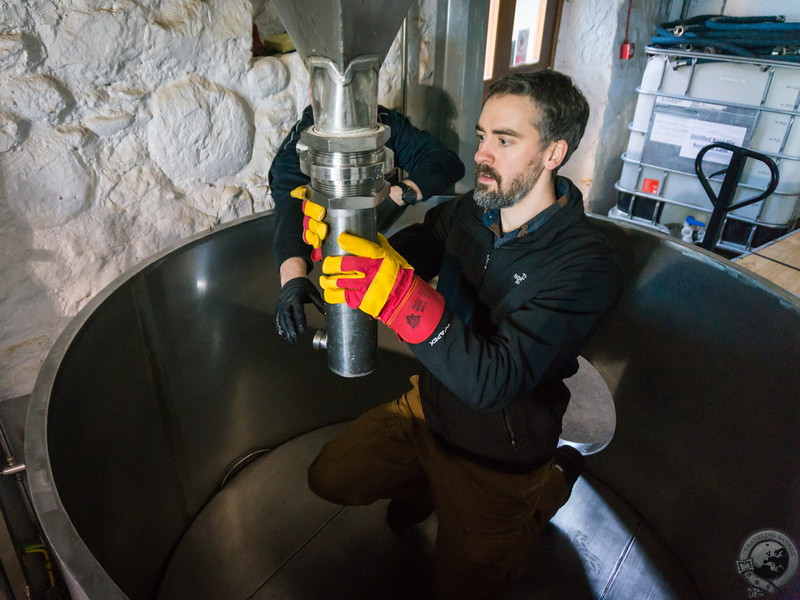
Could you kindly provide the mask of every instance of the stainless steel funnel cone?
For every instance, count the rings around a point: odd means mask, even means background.
[[[356,57],[369,54],[377,55],[382,62],[411,4],[410,0],[272,0],[302,59],[306,60],[313,55],[330,58],[341,72],[345,71],[348,64]]]
[[[384,176],[393,170],[393,156],[384,146],[390,135],[389,128],[377,122],[377,98],[379,70],[412,0],[272,0],[309,71],[315,124],[302,133],[297,148],[302,169],[311,179],[311,199],[326,207],[330,232],[322,247],[324,256],[345,254],[338,245],[338,235],[346,231],[370,240],[376,240],[375,206],[389,193]],[[375,367],[377,352],[377,324],[370,316],[343,305],[330,305],[326,312],[328,365],[333,372],[345,377],[357,377],[369,374]]]
[[[312,92],[317,131],[331,134],[375,128],[376,122],[378,71],[409,8],[412,0],[272,0],[311,76]]]

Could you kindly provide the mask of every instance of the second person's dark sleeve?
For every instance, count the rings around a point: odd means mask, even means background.
[[[301,257],[307,261],[307,270],[311,270],[310,249],[302,240],[302,227],[303,219],[301,201],[290,196],[290,192],[298,186],[307,185],[310,181],[309,177],[302,173],[296,148],[301,132],[313,123],[311,107],[307,107],[299,120],[282,142],[269,170],[268,180],[276,211],[276,220],[273,249],[278,267],[288,258]]]
[[[444,193],[464,176],[465,170],[463,164],[455,152],[448,149],[433,135],[417,128],[406,117],[395,111],[379,106],[379,120],[391,127],[391,137],[387,145],[394,151],[396,164],[406,172],[408,179],[412,180],[420,189],[423,200]]]

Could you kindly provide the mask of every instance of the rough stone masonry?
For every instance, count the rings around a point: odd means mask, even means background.
[[[277,146],[308,101],[308,74],[296,53],[269,57],[252,57],[251,28],[254,20],[265,37],[283,30],[269,0],[7,0],[0,3],[0,401],[29,394],[44,357],[66,324],[88,300],[129,268],[187,237],[233,219],[272,208],[266,176]],[[562,173],[577,183],[597,213],[610,209],[635,99],[634,90],[644,66],[644,52],[631,61],[614,61],[618,30],[625,25],[627,1],[615,0],[608,3],[564,2],[554,67],[571,75],[587,95],[593,110],[582,144]],[[408,62],[413,77],[407,81],[417,116],[425,115],[425,87],[433,84],[442,0],[414,0],[408,19]],[[386,106],[401,107],[401,54],[398,34],[381,70],[379,101]],[[663,1],[648,0],[635,12],[632,30],[649,34],[653,23],[663,21]]]
[[[255,17],[274,29],[278,21],[267,0],[152,0],[7,0],[0,5],[0,324],[0,401],[29,394],[46,353],[71,317],[95,294],[132,266],[184,238],[230,220],[272,208],[266,175],[278,145],[308,101],[308,75],[297,53],[264,57],[252,56],[252,25]],[[396,41],[382,69],[380,99],[387,104],[396,96],[399,45]]]

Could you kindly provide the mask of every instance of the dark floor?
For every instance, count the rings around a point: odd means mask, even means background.
[[[334,600],[403,600],[423,598],[429,585],[436,528],[435,514],[422,524],[399,534],[385,526],[385,501],[364,507],[338,507],[313,496],[306,483],[305,468],[325,441],[331,438],[343,425],[333,425],[303,435],[258,458],[235,476],[204,508],[181,540],[166,571],[156,600],[190,600],[224,598],[259,600],[319,599]],[[599,481],[588,475],[579,479],[571,498],[550,523],[521,580],[502,600],[640,600],[689,600],[697,597],[681,569],[647,524]],[[281,481],[280,489],[274,489],[274,481]]]

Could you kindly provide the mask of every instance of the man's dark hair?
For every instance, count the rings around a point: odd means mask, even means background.
[[[539,122],[534,124],[538,129],[543,148],[555,141],[564,139],[569,147],[562,166],[577,148],[584,133],[589,114],[589,105],[583,94],[573,83],[570,77],[564,74],[549,69],[530,73],[512,74],[492,83],[488,89],[487,100],[496,95],[509,95],[528,96],[540,111],[541,115]]]

